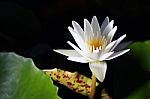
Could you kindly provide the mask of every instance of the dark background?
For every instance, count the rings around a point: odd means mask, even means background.
[[[90,21],[95,14],[101,24],[105,17],[108,16],[111,20],[114,19],[115,23],[118,27],[117,32],[114,39],[124,34],[128,34],[124,41],[142,41],[150,39],[149,31],[150,23],[149,16],[150,18],[150,3],[146,0],[140,0],[142,1],[134,0],[110,0],[112,1],[106,0],[1,0],[0,3],[0,51],[4,51],[8,52],[11,51],[15,52],[20,55],[27,57],[29,57],[33,59],[37,67],[41,69],[52,68],[60,68],[66,70],[72,71],[72,72],[76,71],[89,77],[90,77],[91,73],[88,67],[88,64],[83,64],[67,61],[66,57],[56,53],[51,50],[54,49],[72,49],[66,42],[69,40],[73,42],[74,40],[66,27],[71,26],[71,21],[73,20],[77,21],[83,28],[83,19],[86,18]],[[122,77],[121,75],[113,76],[121,69],[114,66],[116,62],[117,64],[117,59],[108,62],[108,72],[107,72],[105,81],[102,84],[106,89],[110,96],[116,99],[120,99],[124,98],[130,94],[130,90],[126,88],[135,84],[134,83],[126,85],[114,81],[119,80],[123,83],[123,79],[118,79]],[[59,87],[59,96],[64,99],[79,98],[86,99],[87,97],[77,94],[69,90],[64,86],[60,85],[55,82]],[[98,87],[96,96],[97,94],[98,96],[102,88]],[[135,85],[131,90],[131,91],[136,89]],[[126,66],[125,70],[129,69]],[[112,64],[114,67],[110,66]]]

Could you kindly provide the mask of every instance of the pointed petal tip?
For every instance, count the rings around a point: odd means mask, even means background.
[[[104,76],[103,78],[99,79],[97,79],[101,82],[103,82],[105,78]]]
[[[95,18],[96,20],[97,18],[94,14],[93,19]]]
[[[55,52],[58,50],[54,49],[52,50]]]
[[[118,27],[116,26],[113,28],[117,30]]]
[[[107,15],[105,19],[107,19],[109,22],[109,17]]]
[[[126,34],[122,35],[118,40],[119,42],[123,40],[126,36]]]
[[[122,54],[122,55],[130,51],[130,49],[125,49],[123,53]]]
[[[68,29],[69,31],[73,29],[72,28],[71,26],[68,26]]]
[[[84,23],[88,22],[88,21],[85,17],[84,19]]]
[[[72,20],[72,24],[76,23],[76,21]]]
[[[114,20],[112,20],[111,19],[110,24],[114,24]]]
[[[88,24],[91,23],[87,20],[89,19],[84,18],[84,23]]]
[[[130,51],[130,49],[127,49],[126,52]]]
[[[67,59],[68,60],[70,60],[69,56]]]
[[[72,27],[68,26],[68,29],[71,34],[74,35],[75,31]]]
[[[72,23],[73,27],[75,27],[78,23],[77,22],[73,20]]]
[[[62,54],[59,50],[55,49],[52,50],[57,53]]]
[[[68,26],[68,29],[71,34],[76,32],[74,30],[72,27]]]
[[[73,20],[72,23],[72,25],[77,24],[79,24],[77,22]]]
[[[91,23],[92,23],[92,20],[93,22],[96,18],[97,20],[96,16],[93,16]]]
[[[126,34],[125,34],[121,36],[120,39],[123,40],[126,36]]]
[[[72,24],[74,28],[74,24],[77,22],[73,20],[72,23]]]
[[[102,62],[94,63],[90,63],[89,66],[92,73],[100,82],[103,82],[105,78],[107,67],[107,65],[105,61],[100,61]]]
[[[88,59],[87,61],[84,57],[68,57],[67,60],[68,60],[81,63],[88,63]]]
[[[53,49],[53,51],[59,53],[59,49]]]
[[[126,37],[126,34],[124,34],[123,37]]]
[[[66,42],[69,44],[72,42],[68,41]]]

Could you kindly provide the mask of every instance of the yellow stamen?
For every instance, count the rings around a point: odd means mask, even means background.
[[[94,52],[92,51],[97,49],[101,50],[105,47],[106,43],[106,39],[104,38],[99,39],[95,38],[95,40],[93,37],[91,40],[90,38],[87,42],[87,46],[90,52]]]

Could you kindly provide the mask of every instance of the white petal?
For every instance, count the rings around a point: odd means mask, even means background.
[[[108,33],[112,30],[114,22],[113,19],[106,27],[102,33],[103,36],[107,37]]]
[[[133,44],[133,41],[128,41],[126,42],[125,42],[118,44],[119,45],[115,47],[117,48],[113,49],[118,52],[118,51],[123,50],[128,47],[132,42]]]
[[[68,57],[67,59],[71,61],[82,63],[88,63],[89,62],[86,58],[82,57]]]
[[[79,49],[79,48],[69,41],[66,42],[75,49],[79,54],[83,52]]]
[[[98,60],[102,52],[100,51],[96,51],[92,53],[87,53],[87,55],[90,59],[94,60]]]
[[[90,39],[88,38],[93,36],[93,31],[91,25],[87,19],[84,19],[84,29],[85,35],[85,39]]]
[[[69,41],[67,43],[71,46],[82,56],[90,61],[94,61],[92,59],[88,58],[86,53],[85,52],[80,50],[79,48]]]
[[[104,50],[104,53],[109,52],[111,48],[115,45],[117,41],[116,40],[108,44]]]
[[[70,27],[68,27],[68,29],[72,35],[77,44],[82,50],[86,51],[87,50],[85,46],[84,40],[82,39],[81,35],[77,33]]]
[[[103,82],[105,77],[107,66],[106,62],[104,61],[100,62],[90,62],[89,65],[90,69],[96,78],[101,82]]]
[[[63,55],[71,57],[81,57],[81,56],[77,51],[73,50],[58,49],[56,51],[54,48],[54,51]]]
[[[99,59],[101,61],[103,61],[112,55],[114,52],[107,52],[109,53],[102,54]]]
[[[97,19],[96,16],[93,16],[92,20],[91,25],[93,29],[93,33],[97,35],[96,33],[100,33],[101,31],[100,32],[100,27]]]
[[[82,38],[83,40],[84,38],[84,34],[83,30],[77,22],[73,21],[72,20],[72,24],[73,26],[75,31],[79,33],[79,34]]]
[[[118,44],[126,37],[126,34],[124,34],[124,35],[117,39],[117,41],[113,47],[112,47],[110,51],[113,51]]]
[[[106,17],[103,22],[101,26],[101,32],[103,32],[106,27],[109,23],[109,17]]]
[[[109,57],[105,60],[110,60],[122,55],[128,52],[129,51],[131,50],[129,49],[125,49],[127,50],[124,50],[117,52],[113,54]]]
[[[117,29],[117,26],[116,26],[108,33],[107,38],[108,43],[110,43],[112,40]]]

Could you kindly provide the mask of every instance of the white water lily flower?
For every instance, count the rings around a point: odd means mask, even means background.
[[[78,46],[75,45],[69,41],[67,43],[75,50],[68,50],[62,49],[54,50],[54,51],[69,57],[66,59],[73,61],[83,63],[89,63],[89,66],[91,71],[96,78],[101,82],[103,82],[106,73],[107,65],[105,61],[106,60],[110,60],[115,58],[129,51],[131,49],[128,49],[116,52],[114,50],[117,45],[126,37],[126,34],[122,36],[116,40],[112,41],[112,39],[117,29],[117,26],[113,27],[114,22],[113,20],[109,22],[109,18],[107,16],[100,27],[97,19],[95,15],[92,20],[91,25],[87,19],[84,19],[84,31],[77,22],[73,21],[72,20],[73,29],[72,27],[68,27],[69,30],[72,35]]]

